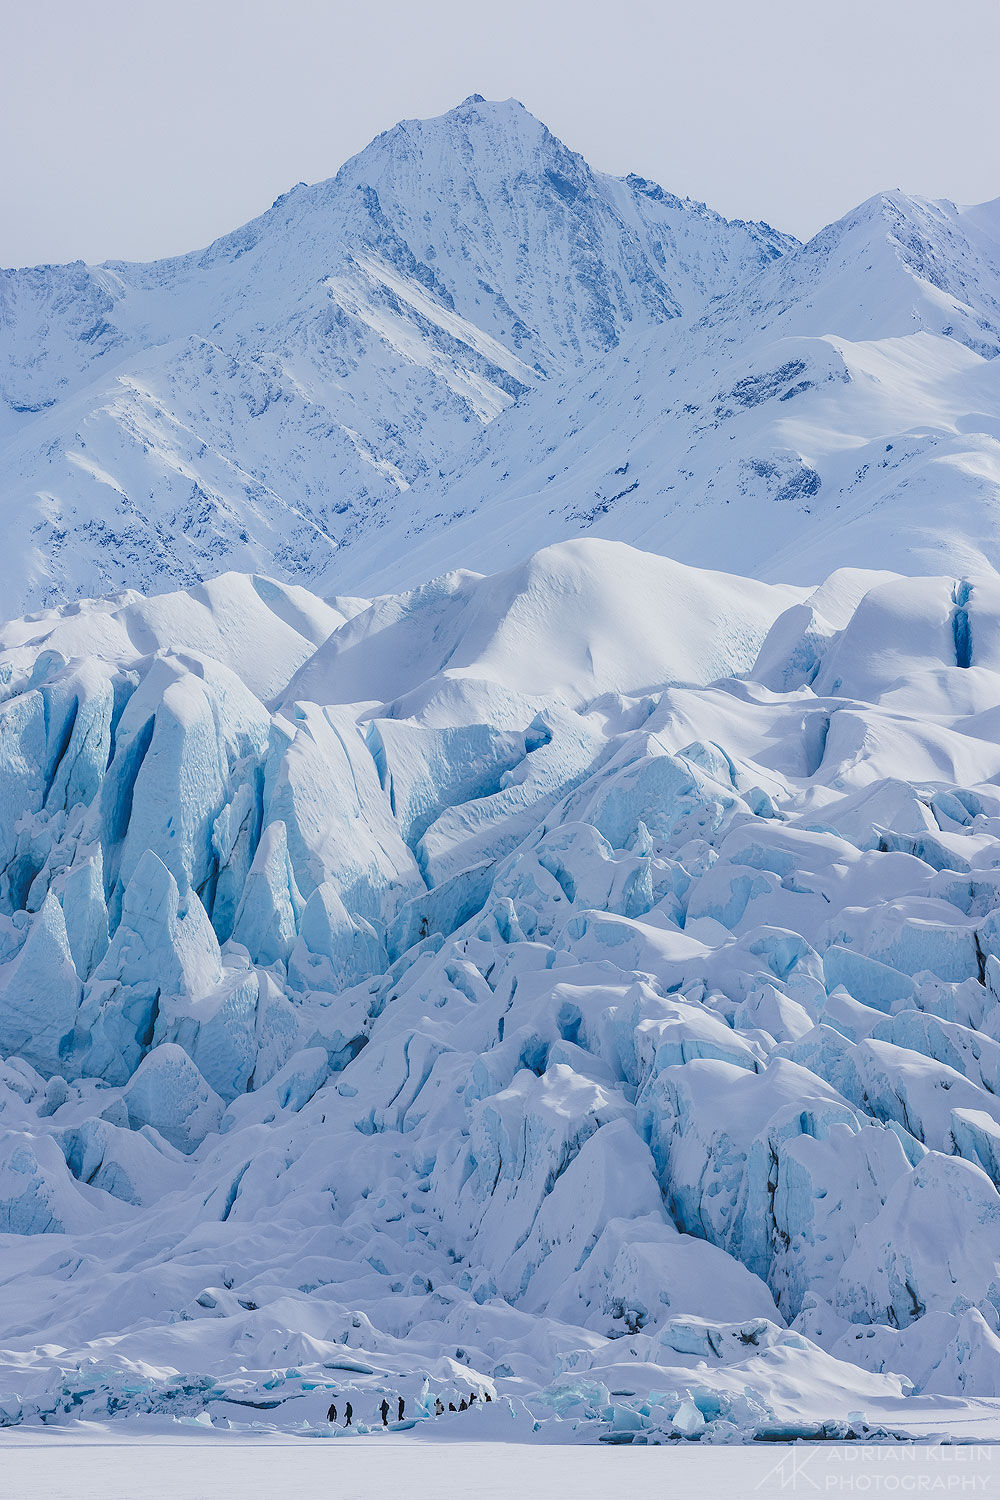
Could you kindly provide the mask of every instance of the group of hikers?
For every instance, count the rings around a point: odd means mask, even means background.
[[[433,1410],[435,1416],[443,1415],[446,1410],[452,1412],[468,1410],[480,1397],[478,1392],[472,1390],[467,1398],[461,1397],[457,1405],[452,1400],[446,1405],[439,1395],[435,1400]],[[392,1408],[389,1399],[384,1396],[378,1409],[381,1415],[382,1427],[388,1427]],[[354,1412],[352,1403],[348,1401],[344,1405],[343,1426],[348,1427],[353,1425]],[[396,1412],[395,1421],[402,1422],[405,1418],[405,1400],[401,1395],[396,1398]],[[332,1424],[338,1424],[338,1409],[336,1403],[331,1403],[327,1415],[327,1420]],[[487,1403],[492,1403],[492,1398],[489,1391],[483,1391],[481,1399]]]

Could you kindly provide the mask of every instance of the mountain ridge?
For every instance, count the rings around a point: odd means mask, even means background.
[[[270,573],[329,594],[408,588],[439,567],[511,565],[542,542],[591,533],[634,542],[706,568],[719,544],[728,569],[816,583],[833,564],[871,566],[882,547],[898,571],[993,568],[1000,557],[1000,402],[990,366],[1000,343],[1000,213],[995,202],[964,209],[891,191],[877,194],[802,245],[763,226],[726,220],[639,177],[598,174],[514,100],[494,104],[474,95],[438,120],[399,122],[322,183],[294,187],[254,220],[202,250],[145,266],[117,262],[3,274],[23,295],[23,317],[6,308],[10,347],[0,383],[10,566],[5,589],[23,607],[96,592],[186,584],[228,568]],[[799,373],[764,400],[785,367]]]
[[[966,210],[891,193],[877,195],[673,329],[669,344],[655,328],[559,383],[527,396],[478,437],[438,483],[417,487],[407,500],[407,521],[364,543],[344,576],[364,591],[403,586],[436,558],[481,568],[517,556],[520,530],[536,544],[582,533],[618,538],[702,566],[817,583],[831,567],[888,564],[902,572],[996,568],[1000,562],[1000,393],[995,356],[1000,348],[1000,284],[995,203]]]
[[[768,229],[731,223],[696,206],[594,172],[520,105],[490,105],[471,101],[437,120],[393,127],[324,183],[292,189],[256,220],[200,251],[145,266],[118,262],[3,273],[0,284],[6,353],[0,364],[0,429],[6,440],[3,502],[18,568],[4,586],[25,604],[134,585],[191,581],[230,565],[320,582],[341,544],[374,523],[381,505],[441,464],[532,383],[592,358],[637,328],[671,319],[791,242]],[[39,417],[50,419],[33,447],[31,434]]]

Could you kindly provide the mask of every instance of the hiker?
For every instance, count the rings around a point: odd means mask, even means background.
[[[405,1404],[403,1396],[398,1396],[398,1404],[397,1421],[402,1421],[404,1417]]]
[[[327,1417],[328,1422],[332,1423],[336,1423],[337,1419],[337,1409],[335,1404],[331,1404],[328,1410]]]
[[[443,1414],[445,1409],[440,1396],[436,1398],[435,1405],[435,1415],[439,1416]]]
[[[348,1402],[345,1407],[345,1418],[344,1425],[349,1427],[352,1423],[353,1411],[352,1403]]]
[[[388,1401],[384,1396],[379,1408],[381,1413],[383,1427],[387,1427],[388,1423],[388,1416],[390,1408]]]

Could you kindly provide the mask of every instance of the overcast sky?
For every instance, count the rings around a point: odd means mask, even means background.
[[[758,217],[805,237],[881,187],[974,202],[1000,195],[998,136],[1000,0],[574,0],[274,0],[0,0],[0,264],[155,257],[199,247],[259,212],[293,183],[327,178],[374,135],[402,118],[440,114],[474,91],[491,98],[517,97],[596,167],[618,173],[636,171],[732,216]]]

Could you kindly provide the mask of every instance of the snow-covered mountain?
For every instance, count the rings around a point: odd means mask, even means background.
[[[5,1423],[147,1414],[326,1433],[329,1402],[352,1401],[356,1429],[379,1424],[381,1400],[457,1436],[629,1441],[817,1433],[1000,1434],[1000,747],[1000,588],[995,581],[840,571],[814,592],[694,570],[618,543],[584,540],[552,546],[506,573],[448,575],[402,596],[324,603],[302,589],[239,574],[175,594],[86,602],[7,624],[0,633],[0,1051],[0,1221],[5,1293],[0,1310],[0,1416]]]
[[[116,589],[184,586],[232,568],[266,572],[325,594],[407,589],[446,567],[512,565],[537,545],[581,534],[625,540],[699,566],[816,583],[834,566],[889,566],[908,573],[994,568],[1000,560],[1000,363],[1000,207],[958,208],[886,192],[862,205],[803,246],[763,225],[734,223],[639,178],[596,174],[519,105],[472,98],[439,120],[405,122],[379,138],[328,182],[294,189],[257,220],[202,252],[149,266],[47,267],[4,273],[0,298],[0,498],[8,543],[0,579],[10,611]]]
[[[412,490],[401,513],[345,563],[343,583],[369,589],[405,586],[442,563],[489,568],[522,556],[528,536],[534,545],[582,534],[622,539],[700,566],[718,566],[757,576],[819,582],[833,566],[887,566],[909,573],[995,568],[1000,564],[1000,265],[1000,201],[968,210],[893,194],[881,194],[713,303],[701,317],[638,335],[563,383],[533,392],[489,427],[443,478]]]
[[[0,506],[6,542],[0,577],[6,611],[129,587],[187,585],[230,568],[263,571],[328,590],[339,586],[340,554],[368,534],[414,483],[437,473],[516,397],[615,348],[625,337],[692,313],[795,243],[765,226],[733,223],[635,176],[622,180],[595,173],[514,100],[499,105],[474,97],[438,120],[406,122],[383,134],[328,182],[294,188],[260,218],[199,253],[148,265],[42,267],[2,273],[0,288]]]

